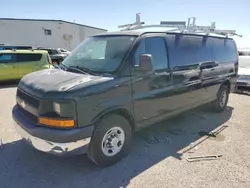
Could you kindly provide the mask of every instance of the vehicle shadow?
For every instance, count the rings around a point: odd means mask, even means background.
[[[13,88],[17,87],[17,86],[19,82],[20,81],[10,81],[6,82],[0,82],[0,90],[3,89],[9,88]]]
[[[235,91],[236,94],[243,95],[250,96],[250,89],[246,89],[239,91]]]
[[[233,107],[228,107],[224,112],[219,114],[205,111],[201,108],[195,110],[166,121],[160,123],[137,133],[135,137],[133,149],[128,156],[114,166],[103,168],[98,167],[89,160],[86,155],[61,158],[42,153],[33,149],[20,140],[0,145],[0,177],[1,187],[58,187],[62,188],[67,187],[73,187],[77,188],[88,187],[126,187],[130,182],[134,178],[158,163],[172,156],[177,160],[183,160],[180,151],[188,146],[192,143],[196,142],[201,139],[200,132],[210,132],[222,128],[232,115]]]

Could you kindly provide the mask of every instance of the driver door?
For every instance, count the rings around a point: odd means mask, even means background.
[[[172,85],[171,80],[171,74],[168,68],[168,60],[166,46],[165,37],[149,37],[142,40],[139,45],[135,53],[134,58],[135,64],[138,65],[139,63],[139,58],[141,54],[150,54],[152,57],[152,62],[154,70],[154,73],[143,73],[137,72],[135,68],[132,74],[132,91],[133,95],[134,107],[135,118],[138,125],[142,127],[152,123],[152,122],[159,121],[175,108],[174,103],[171,96]]]

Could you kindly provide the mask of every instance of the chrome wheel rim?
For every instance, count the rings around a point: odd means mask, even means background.
[[[102,151],[104,154],[105,155],[110,157],[114,156],[120,152],[123,147],[125,139],[125,134],[123,130],[119,127],[114,127],[110,129],[109,129],[104,136],[102,140],[101,147],[102,147]]]
[[[221,95],[220,104],[221,108],[222,107],[225,105],[227,98],[227,92],[225,91],[223,91]]]

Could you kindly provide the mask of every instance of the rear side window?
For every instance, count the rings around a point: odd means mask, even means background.
[[[1,47],[0,50],[2,49],[3,50],[30,50],[33,48],[30,46],[3,46],[5,47]]]
[[[48,51],[48,52],[51,56],[52,54],[51,50],[45,50]]]
[[[209,41],[202,37],[198,37],[184,36],[177,37],[173,36],[175,37],[169,37],[167,40],[169,56],[170,63],[170,67],[173,68],[177,66],[184,66],[197,64],[201,62],[207,61],[211,61],[213,59],[209,43]]]
[[[66,50],[62,49],[59,50],[62,52],[68,52]]]
[[[17,50],[32,50],[32,47],[16,47]]]
[[[4,50],[12,50],[14,48],[9,47],[5,47]]]
[[[237,57],[238,53],[234,43],[233,40],[229,39],[219,38],[211,38],[211,42],[214,55],[216,61],[221,62],[233,62],[237,61]]]
[[[36,61],[40,61],[40,60],[42,56],[42,54],[16,54],[16,61],[19,62],[29,62]]]
[[[51,49],[50,52],[51,56],[52,55],[58,54],[58,51],[53,49]]]
[[[0,54],[0,63],[8,63],[15,62],[15,56],[12,54]]]
[[[152,56],[153,69],[158,70],[167,69],[168,67],[167,52],[165,43],[165,39],[161,37],[153,37],[151,38],[147,38],[142,40],[136,51],[135,56],[136,65],[139,65],[139,59],[141,54],[151,54]]]

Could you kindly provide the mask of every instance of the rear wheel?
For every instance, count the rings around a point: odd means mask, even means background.
[[[227,106],[228,101],[229,97],[229,89],[227,85],[222,85],[217,94],[217,98],[216,100],[212,102],[212,106],[213,110],[217,112],[221,112],[224,111]]]
[[[114,114],[105,117],[96,123],[96,128],[91,139],[91,142],[87,154],[90,159],[97,164],[101,166],[105,166],[112,165],[116,163],[122,159],[128,152],[131,146],[132,138],[132,130],[130,125],[128,121],[123,117],[119,115]]]

